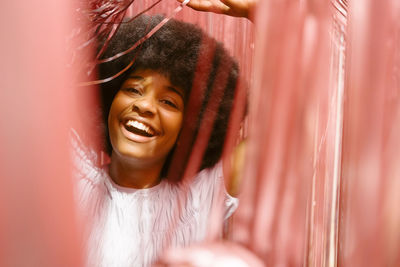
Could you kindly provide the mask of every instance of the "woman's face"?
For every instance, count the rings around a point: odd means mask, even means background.
[[[114,153],[121,157],[128,158],[146,164],[159,163],[164,161],[177,140],[182,124],[184,108],[184,90],[171,84],[169,80],[163,75],[153,70],[145,69],[147,70],[137,70],[131,73],[113,100],[108,118],[109,134]]]

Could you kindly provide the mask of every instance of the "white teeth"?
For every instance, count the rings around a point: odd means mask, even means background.
[[[154,131],[148,126],[147,126],[144,124],[140,122],[132,120],[128,120],[126,123],[126,125],[139,129],[148,133],[149,134],[154,135]]]

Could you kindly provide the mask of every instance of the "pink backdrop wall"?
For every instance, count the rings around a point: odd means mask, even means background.
[[[0,140],[0,266],[80,266],[81,260],[72,192],[72,185],[69,156],[68,129],[76,118],[72,108],[74,88],[70,86],[74,75],[65,68],[71,56],[66,51],[65,43],[66,37],[72,30],[72,8],[67,1],[57,2],[46,0],[40,3],[13,1],[7,2],[0,12],[2,38],[0,52],[1,62],[0,101],[1,124]]]
[[[245,77],[251,86],[248,135],[248,151],[243,181],[240,209],[235,216],[230,239],[244,245],[271,266],[399,266],[400,236],[399,181],[400,151],[399,137],[400,53],[400,3],[396,0],[331,1],[327,0],[262,0],[258,6],[255,26],[243,19],[197,12],[185,8],[177,17],[198,24],[224,43],[239,61]],[[77,124],[77,93],[87,104],[95,100],[74,83],[78,74],[65,67],[72,56],[66,52],[66,37],[76,28],[73,10],[68,1],[43,1],[39,5],[9,1],[1,13],[1,28],[4,35],[0,50],[2,74],[0,96],[1,129],[0,134],[0,266],[81,266],[80,234],[74,211],[68,140],[68,127]],[[151,12],[168,14],[178,5],[173,1],[164,1]],[[147,2],[136,1],[131,12],[146,6]],[[253,34],[258,36],[253,46]]]

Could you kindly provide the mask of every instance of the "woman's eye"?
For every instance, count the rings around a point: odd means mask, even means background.
[[[178,108],[176,104],[175,103],[171,101],[166,99],[163,99],[159,101],[174,108]]]
[[[129,88],[124,88],[125,91],[135,94],[141,95],[141,91],[139,89],[131,87],[127,87]]]

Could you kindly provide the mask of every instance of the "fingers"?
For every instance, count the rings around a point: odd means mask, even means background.
[[[222,3],[221,1],[217,0],[190,0],[190,2],[186,5],[193,9],[198,11],[213,12],[213,13],[226,14],[227,10],[229,10],[229,7]],[[183,2],[183,0],[178,0],[179,2]]]
[[[192,0],[186,5],[196,10],[201,11],[212,11],[213,7],[211,2],[206,0]]]
[[[229,7],[229,13],[225,13],[228,15],[240,17],[248,17],[249,11],[251,7],[252,9],[252,5],[251,4],[256,0],[220,0],[222,3]]]
[[[190,0],[187,6],[195,10],[200,11],[211,12],[220,14],[224,14],[237,17],[244,17],[249,18],[249,14],[255,5],[257,0]],[[185,0],[177,0],[182,3]]]

